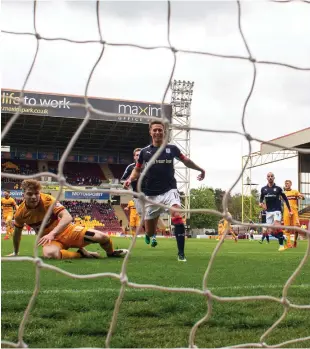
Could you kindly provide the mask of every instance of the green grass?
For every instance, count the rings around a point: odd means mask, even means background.
[[[24,340],[30,348],[44,348],[105,347],[105,342],[120,284],[117,280],[106,278],[82,280],[72,279],[53,271],[41,270],[40,292],[26,326]],[[121,306],[115,331],[112,338],[111,346],[121,348],[188,347],[189,333],[194,323],[205,315],[207,310],[206,301],[202,296],[190,294],[171,293],[149,290],[139,290],[128,288]],[[281,292],[284,284],[300,262],[306,249],[306,242],[300,242],[299,247],[281,253],[277,251],[277,243],[273,241],[268,245],[240,240],[237,244],[231,241],[225,241],[216,259],[209,278],[209,287],[213,293],[219,296],[243,296],[266,295],[281,297]],[[130,259],[128,267],[128,279],[132,282],[173,287],[188,287],[201,288],[203,276],[216,243],[214,240],[189,239],[186,243],[187,264],[176,261],[176,248],[174,240],[160,239],[159,244],[155,249],[145,245],[143,239],[139,239]],[[195,344],[199,347],[213,348],[251,342],[258,342],[260,337],[282,314],[283,308],[279,303],[264,301],[220,302],[214,301],[212,315],[208,322],[198,328]],[[18,328],[34,287],[35,266],[32,262],[2,262],[2,340],[17,342]],[[265,339],[269,345],[296,338],[309,336],[310,310],[301,310],[291,309],[286,319]],[[44,261],[72,273],[87,274],[102,272],[120,272],[123,260],[103,258],[99,260]],[[310,264],[309,260],[289,291],[289,300],[296,304],[310,304]],[[21,244],[21,255],[32,256],[34,236],[23,236]],[[128,239],[114,238],[115,247],[126,248],[131,243]],[[2,241],[2,256],[12,252],[12,241]],[[287,347],[310,347],[310,341],[287,345]],[[100,251],[100,246],[92,245],[89,250]]]

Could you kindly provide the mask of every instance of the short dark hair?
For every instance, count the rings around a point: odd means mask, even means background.
[[[162,125],[164,128],[165,130],[165,125],[162,121],[158,120],[159,121],[156,120],[152,121],[149,125],[149,129],[151,129],[153,125]]]
[[[4,190],[4,192],[6,192],[10,194],[10,190]]]

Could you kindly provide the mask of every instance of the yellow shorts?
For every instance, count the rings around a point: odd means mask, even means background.
[[[8,214],[3,214],[2,219],[3,217],[3,219],[6,223],[10,223],[12,221],[13,217],[13,213],[6,213]]]
[[[63,232],[58,235],[57,236],[55,240],[51,241],[51,244],[59,246],[62,249],[76,248],[80,248],[85,246],[89,244],[89,243],[84,241],[84,237],[86,232],[87,232],[88,228],[76,224],[72,224],[67,227]]]
[[[140,224],[140,218],[138,214],[134,214],[136,215],[130,215],[130,227],[138,227]]]
[[[291,217],[288,212],[284,212],[283,217],[283,224],[289,226],[300,226],[299,218],[298,213],[297,211],[293,211],[292,210],[293,214]]]

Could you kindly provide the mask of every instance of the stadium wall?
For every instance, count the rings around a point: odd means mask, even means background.
[[[107,193],[103,193],[95,191],[91,192],[76,191],[70,190],[64,190],[60,196],[59,200],[75,201],[77,200],[79,201],[90,202],[90,200],[95,200],[99,202],[106,202],[111,199],[110,195]],[[11,197],[15,199],[22,199],[22,190],[10,190]],[[120,204],[126,204],[132,199],[132,195],[120,195]],[[49,194],[55,197],[59,194],[57,190],[52,190],[47,188],[43,188],[42,192]],[[1,191],[1,196],[3,196],[5,192]]]

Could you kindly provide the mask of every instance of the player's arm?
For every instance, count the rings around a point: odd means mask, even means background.
[[[129,178],[129,179],[131,182],[137,180],[138,180],[139,177],[141,173],[141,167],[137,167],[137,165],[133,170]]]
[[[22,233],[23,228],[17,227],[15,225],[13,236],[13,246],[14,250],[13,255],[16,256],[18,255],[20,244]]]
[[[263,189],[262,187],[261,192],[259,203],[259,206],[265,209],[266,207],[264,206],[266,206],[264,202],[265,196]]]
[[[59,221],[57,225],[53,230],[53,232],[55,235],[56,237],[59,233],[63,232],[66,227],[71,223],[73,218],[69,212],[65,209],[58,213],[58,215]]]
[[[298,198],[304,200],[305,198],[306,197],[302,194],[298,192]]]
[[[15,209],[15,212],[18,208],[18,206],[15,200],[13,201],[13,205]]]
[[[132,171],[131,174],[127,180],[125,181],[124,186],[126,188],[128,188],[130,185],[132,181],[136,181],[139,178],[142,171],[143,159],[143,150],[141,150],[138,161],[137,161],[136,165]]]
[[[187,167],[191,169],[193,169],[205,174],[205,170],[200,167],[192,161],[192,160],[181,154],[180,158],[179,158],[182,163]]]
[[[134,181],[138,180],[139,177],[141,173],[141,168],[137,167],[135,167],[132,172],[130,176],[124,183],[124,188],[128,188],[130,185],[132,181]]]
[[[39,247],[41,244],[42,246],[51,241],[54,240],[57,235],[64,231],[67,226],[71,223],[73,218],[72,217],[70,213],[65,209],[61,210],[58,214],[59,221],[56,227],[50,232],[46,235],[42,237],[41,238],[38,242]]]
[[[203,180],[205,176],[205,170],[200,167],[196,164],[189,158],[182,154],[178,147],[175,146],[175,153],[176,151],[175,157],[179,160],[188,168],[201,172],[197,179],[199,180]]]
[[[130,166],[132,165],[128,165],[125,170],[120,180],[121,182],[125,181],[129,178],[131,170],[130,171]]]
[[[285,194],[282,190],[282,188],[280,194],[286,205],[290,213],[292,212],[290,206],[289,202],[286,195]]]
[[[22,232],[24,224],[23,220],[19,217],[21,216],[16,216],[15,219],[13,237],[13,248],[14,252],[7,256],[17,256],[19,251],[20,242],[22,234]]]

